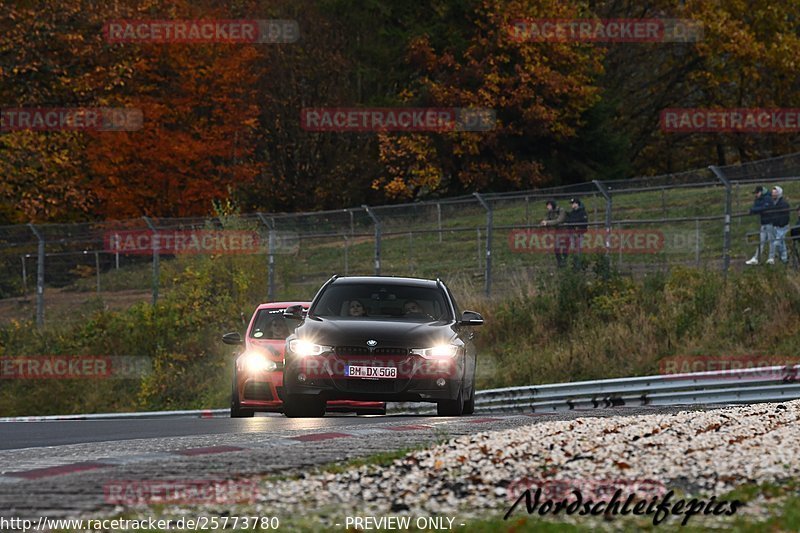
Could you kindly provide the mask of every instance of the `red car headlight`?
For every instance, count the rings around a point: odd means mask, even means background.
[[[249,373],[266,372],[277,370],[277,364],[261,352],[257,351],[249,350],[242,355],[240,361],[244,369]]]

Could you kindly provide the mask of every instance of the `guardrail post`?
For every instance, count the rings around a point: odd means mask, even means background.
[[[38,239],[37,281],[36,294],[36,319],[37,327],[42,327],[44,324],[44,290],[45,268],[45,240],[41,234],[32,223],[27,225]]]
[[[380,277],[381,273],[381,222],[368,205],[361,205],[365,210],[374,223],[375,229],[375,250],[374,261],[375,275]]]
[[[143,219],[151,231],[153,232],[151,240],[152,252],[152,305],[156,306],[158,297],[160,277],[160,245],[158,231],[149,217],[144,216]]]
[[[605,242],[606,252],[608,255],[610,248],[610,237],[612,229],[612,198],[608,190],[602,182],[598,180],[593,180],[592,182],[595,186],[598,189],[605,199],[606,204],[605,217],[605,225],[606,235]]]
[[[256,214],[261,221],[268,229],[268,293],[267,297],[268,301],[275,301],[275,235],[275,223],[274,218],[267,219],[261,212]]]
[[[728,272],[730,261],[731,218],[732,190],[731,184],[720,168],[714,165],[710,165],[709,168],[722,183],[725,187],[725,205],[724,228],[723,253],[723,270],[726,277]]]
[[[485,293],[487,297],[491,294],[492,275],[491,264],[492,243],[493,223],[493,211],[491,205],[477,192],[472,193],[478,200],[487,212],[487,216],[486,229],[487,233],[486,240],[486,250],[485,255],[486,259],[485,274]]]

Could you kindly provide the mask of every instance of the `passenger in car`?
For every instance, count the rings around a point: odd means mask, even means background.
[[[358,300],[351,300],[349,306],[349,316],[366,316],[366,311],[362,303]]]

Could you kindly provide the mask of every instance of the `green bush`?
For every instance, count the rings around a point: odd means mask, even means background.
[[[676,355],[716,356],[755,353],[778,356],[800,356],[800,280],[794,273],[778,269],[751,269],[724,277],[720,273],[679,268],[635,279],[596,266],[583,271],[565,270],[529,280],[507,296],[485,299],[478,281],[463,276],[450,284],[462,307],[483,312],[486,322],[478,331],[479,363],[477,381],[479,388],[560,382],[657,373],[660,359]],[[83,319],[37,329],[32,323],[14,321],[0,328],[0,356],[54,354],[77,355],[129,355],[145,357],[152,363],[152,372],[137,380],[0,380],[0,416],[224,407],[229,397],[232,350],[219,341],[221,332],[243,329],[239,313],[249,316],[263,293],[263,270],[243,269],[225,257],[208,257],[188,262],[168,273],[172,287],[155,307],[142,302],[124,311],[94,310]]]
[[[533,282],[528,290],[496,302],[475,302],[475,306],[487,313],[487,324],[478,336],[481,356],[491,359],[494,373],[480,375],[479,384],[483,387],[559,382],[659,373],[658,361],[667,356],[719,356],[757,353],[779,357],[797,357],[800,353],[800,321],[800,281],[795,274],[787,271],[761,269],[729,274],[727,281],[717,272],[676,268],[669,273],[650,275],[638,280],[608,271],[599,276],[578,272],[565,272],[545,284]]]

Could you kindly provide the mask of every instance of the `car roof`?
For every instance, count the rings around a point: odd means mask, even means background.
[[[259,305],[256,309],[256,311],[264,309],[268,309],[285,308],[294,305],[301,305],[305,308],[308,308],[310,306],[310,302],[306,301],[293,301],[289,302],[275,302],[263,303]]]
[[[334,280],[332,284],[336,285],[345,284],[361,284],[365,283],[404,286],[411,286],[437,288],[437,281],[428,279],[404,277],[386,276],[349,276],[347,277],[339,277]]]

